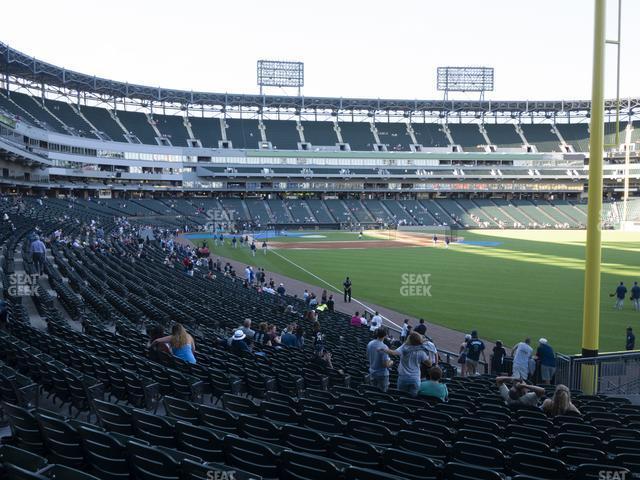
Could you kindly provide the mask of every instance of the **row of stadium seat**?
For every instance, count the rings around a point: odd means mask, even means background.
[[[352,151],[373,151],[376,139],[390,151],[409,151],[413,140],[405,123],[375,122],[375,136],[370,122],[338,122],[340,137],[333,122],[322,121],[266,120],[229,118],[224,120],[192,116],[188,116],[189,128],[185,124],[185,118],[181,116],[157,114],[147,115],[140,112],[120,110],[110,112],[106,108],[72,105],[63,101],[39,98],[16,91],[0,93],[0,110],[51,131],[90,138],[124,142],[137,140],[144,144],[158,145],[161,138],[167,139],[172,146],[192,146],[191,140],[199,140],[203,147],[217,148],[225,138],[234,148],[257,149],[263,140],[271,143],[273,148],[281,150],[296,150],[303,140],[314,146],[334,146],[341,141],[350,145]],[[514,124],[483,124],[484,134],[476,124],[448,123],[447,128],[451,141],[440,124],[410,123],[416,143],[428,147],[447,147],[451,144],[459,145],[466,151],[473,151],[488,144],[504,148],[521,148],[525,143],[536,146],[539,152],[560,152],[562,140],[579,152],[587,152],[589,135],[587,123],[557,124],[558,133],[548,124],[521,123],[519,133]],[[607,126],[609,144],[613,141],[613,123]],[[635,126],[633,141],[637,141],[640,130]]]

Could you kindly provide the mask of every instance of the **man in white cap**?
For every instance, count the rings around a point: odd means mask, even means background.
[[[239,355],[245,352],[250,352],[250,349],[245,340],[246,336],[242,329],[236,330],[231,338],[230,351],[232,353]]]
[[[553,348],[548,344],[548,340],[545,338],[539,338],[539,345],[536,354],[537,359],[540,363],[540,368],[541,380],[543,384],[550,384],[556,369],[556,363],[555,354]]]

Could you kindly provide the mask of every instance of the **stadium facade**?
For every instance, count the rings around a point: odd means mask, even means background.
[[[226,94],[175,90],[129,84],[70,71],[38,60],[0,43],[0,190],[53,196],[70,192],[79,197],[124,198],[207,196],[226,198],[352,199],[382,201],[428,201],[434,199],[455,199],[462,208],[460,215],[474,217],[464,205],[498,207],[502,201],[579,203],[585,197],[588,172],[589,101],[481,101],[368,99]],[[630,120],[634,128],[631,135],[630,192],[636,192],[640,183],[640,136],[638,112],[640,98],[622,102],[618,129],[615,122],[616,101],[607,101],[605,195],[610,200],[621,196],[624,175],[624,130]],[[380,214],[397,218],[395,206],[380,205]],[[421,222],[400,203],[400,216]],[[330,211],[327,218],[340,221]],[[375,212],[368,212],[373,219],[379,219]]]

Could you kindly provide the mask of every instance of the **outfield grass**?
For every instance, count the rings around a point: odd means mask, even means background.
[[[530,335],[534,340],[544,335],[559,352],[574,353],[580,350],[583,286],[584,232],[568,231],[464,231],[465,240],[502,242],[499,246],[491,247],[457,244],[448,249],[427,247],[343,250],[278,250],[279,254],[339,288],[347,274],[353,280],[353,295],[360,300],[379,304],[414,317],[425,317],[428,321],[464,331],[478,329],[481,336],[490,340],[500,339],[510,345]],[[613,311],[613,300],[609,296],[620,280],[629,286],[636,280],[640,281],[640,234],[606,231],[603,235],[602,268],[601,352],[624,349],[625,328],[639,324],[640,312],[633,312],[628,300],[623,311]],[[232,249],[228,247],[212,247],[214,253],[264,268],[325,288],[321,282],[272,252],[265,256],[261,252],[253,259],[247,249]],[[403,280],[413,280],[402,274],[430,274],[431,296],[403,296]]]

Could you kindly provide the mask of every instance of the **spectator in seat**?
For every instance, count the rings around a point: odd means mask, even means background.
[[[352,326],[360,326],[362,325],[361,321],[361,317],[359,312],[357,310],[354,315],[351,317],[350,324]]]
[[[389,368],[394,364],[385,351],[387,347],[384,342],[388,332],[386,327],[381,327],[376,330],[375,334],[376,338],[370,341],[367,347],[367,355],[369,363],[369,372],[371,385],[375,386],[385,393],[389,389]]]
[[[250,348],[246,341],[247,336],[242,329],[238,329],[233,334],[231,343],[229,348],[231,353],[239,355],[245,352],[251,352]]]
[[[580,414],[582,413],[580,412],[571,401],[571,396],[569,388],[564,385],[560,384],[556,386],[556,388],[553,397],[544,401],[542,405],[542,409],[548,416],[553,417],[566,414],[569,412]]]
[[[268,328],[268,324],[265,322],[261,322],[258,327],[258,331],[255,332],[254,337],[254,342],[259,345],[265,345],[268,340],[267,332]]]
[[[150,341],[148,345],[149,349],[148,355],[151,360],[157,362],[161,362],[163,354],[170,354],[172,353],[170,344],[165,342],[161,343],[154,343],[155,340],[164,337],[164,331],[161,326],[155,325],[150,328],[148,332],[150,339]]]
[[[420,396],[426,396],[435,397],[444,402],[448,397],[448,390],[445,384],[440,382],[443,374],[442,370],[437,365],[430,368],[426,367],[431,362],[424,362],[421,366],[421,370],[423,370],[425,379],[421,382],[418,394]]]
[[[545,395],[545,391],[544,388],[528,384],[518,377],[497,377],[496,382],[501,396],[508,405],[520,405],[537,407],[539,399]],[[507,382],[513,382],[512,388],[508,388],[505,384]]]
[[[290,324],[281,336],[281,344],[288,347],[292,348],[296,348],[298,345],[298,340],[294,332],[295,332],[296,324]]]
[[[152,346],[158,343],[168,343],[170,344],[173,355],[189,363],[196,363],[195,352],[196,352],[195,345],[193,338],[185,329],[181,324],[178,323],[173,326],[171,335],[155,339],[152,343]]]
[[[405,343],[395,350],[385,349],[380,350],[390,355],[400,357],[400,362],[398,368],[398,375],[397,388],[408,393],[412,396],[416,397],[420,386],[420,365],[429,358],[428,354],[423,345],[423,336],[413,331],[408,337]]]
[[[245,319],[243,323],[243,325],[240,330],[242,330],[245,335],[246,335],[248,339],[252,340],[255,336],[255,331],[251,329],[252,322],[251,319]]]

